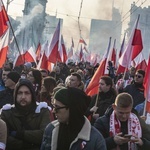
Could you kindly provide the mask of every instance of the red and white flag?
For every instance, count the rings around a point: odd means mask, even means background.
[[[124,50],[125,43],[125,39],[126,35],[125,33],[124,36],[121,46],[119,53],[119,58],[120,58]]]
[[[98,68],[94,74],[90,82],[85,91],[87,95],[91,95],[90,96],[94,95],[98,93],[99,83],[101,76],[105,75],[104,74],[105,69],[106,65],[107,58],[109,53],[110,46],[109,46],[108,45],[108,48],[102,59]],[[109,39],[109,44],[110,45],[110,40]]]
[[[67,59],[67,55],[66,48],[64,42],[63,36],[61,34],[61,39],[59,49],[60,56],[61,58],[61,62],[64,62],[65,63]]]
[[[40,42],[39,42],[36,52],[36,60],[39,61],[41,56],[41,46]]]
[[[85,45],[87,45],[84,39],[81,37],[79,41],[79,43],[81,43]]]
[[[0,67],[1,69],[6,60],[7,56],[8,49],[9,35],[9,29],[7,29],[7,30],[4,34],[4,35],[0,37]]]
[[[36,64],[36,55],[34,49],[33,51],[33,47],[32,47],[27,51],[26,51],[24,55],[25,61],[26,62],[35,62]]]
[[[68,58],[71,58],[73,55],[73,47],[71,47],[68,53]]]
[[[144,89],[144,94],[146,101],[145,105],[146,103],[146,105],[145,109],[146,108],[144,111],[144,115],[145,115],[145,111],[149,113],[150,113],[150,57],[149,55],[148,65],[146,71],[145,79],[144,83],[145,91]]]
[[[13,64],[14,67],[17,66],[23,65],[25,62],[25,52],[24,54],[23,49],[21,52],[16,55],[18,56],[16,56],[14,61]]]
[[[83,57],[83,51],[82,46],[81,44],[79,55],[80,61],[82,61]]]
[[[8,20],[8,16],[5,10],[2,0],[0,0],[0,37],[5,33],[8,28],[8,24],[7,23],[9,19]]]
[[[138,27],[139,15],[138,18],[135,23],[129,39],[128,43],[119,60],[119,64],[122,69],[121,71],[123,71],[124,73],[125,69],[125,68],[129,68],[131,64],[131,60],[132,60],[142,51],[143,45],[142,47],[142,42],[141,33],[139,29],[136,28]]]
[[[53,36],[52,39],[51,43],[49,48],[50,54],[48,58],[49,61],[53,63],[56,63],[57,61],[61,62],[60,54],[58,50],[59,46],[60,36],[60,19],[59,21]]]
[[[146,70],[147,66],[147,64],[142,52],[132,61],[134,61],[136,70],[140,69],[145,70]]]

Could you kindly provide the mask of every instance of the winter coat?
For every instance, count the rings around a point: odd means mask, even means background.
[[[99,114],[99,116],[103,116],[108,107],[114,103],[116,97],[116,93],[112,90],[109,91],[105,93],[103,92],[102,91],[99,95],[97,104],[98,110],[97,108],[96,114]],[[94,106],[96,101],[97,95],[94,95],[92,98],[91,102],[88,109],[86,113],[86,116],[88,116],[93,113],[89,111],[91,110],[90,109]],[[92,117],[91,123],[93,124],[95,121],[94,117],[93,119]]]
[[[88,150],[106,150],[106,146],[105,141],[101,134],[93,127],[91,125],[87,118],[85,118],[85,122],[81,130],[76,138],[71,144],[69,150],[83,150],[81,149]],[[59,128],[59,123],[56,119],[56,121],[54,121],[47,126],[43,137],[43,141],[42,143],[41,150],[56,150],[57,148],[57,144]]]
[[[133,107],[134,107],[141,103],[145,101],[144,94],[144,87],[138,88],[140,87],[135,86],[137,85],[133,83],[134,84],[128,85],[127,85],[125,89],[124,88],[123,92],[127,92],[128,93],[132,96],[133,100]]]
[[[115,148],[116,148],[117,145],[114,140],[114,137],[110,137],[109,128],[110,130],[110,115],[111,115],[113,111],[112,107],[109,107],[106,112],[104,116],[98,118],[94,124],[94,127],[99,130],[99,131],[103,136],[104,137],[106,142],[107,150],[111,150]],[[150,146],[150,141],[144,138],[147,136],[143,133],[145,133],[145,131],[143,131],[146,126],[146,124],[144,124],[142,119],[139,118],[140,123],[142,128],[142,134],[144,145],[142,147],[138,147],[139,150],[146,150],[150,149],[148,147],[149,144]],[[121,145],[120,148],[120,150],[127,150],[124,145]],[[126,133],[128,132],[128,129],[123,128],[125,134]],[[136,113],[134,109],[133,112],[134,113]],[[146,131],[148,131],[147,129]]]
[[[5,90],[1,91],[0,92],[0,108],[1,108],[6,104],[13,104],[14,103],[13,98],[13,94],[14,90],[12,89],[6,88]]]
[[[39,104],[36,109],[34,113],[30,113],[26,116],[20,115],[20,114],[12,104],[12,106],[7,105],[3,107],[1,115],[1,118],[5,121],[7,125],[8,135],[7,142],[6,146],[7,150],[39,150],[42,140],[42,138],[44,130],[48,123],[50,123],[50,112],[48,108],[41,107],[41,105]]]

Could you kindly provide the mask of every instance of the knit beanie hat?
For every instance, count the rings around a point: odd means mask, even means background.
[[[19,73],[15,71],[10,71],[12,72],[8,73],[7,78],[11,79],[13,82],[17,83],[20,78],[20,77]]]
[[[64,105],[69,106],[69,97],[67,88],[61,88],[55,93],[54,98],[58,101],[59,101],[64,104]]]
[[[86,93],[81,90],[76,88],[63,88],[59,90],[55,93],[54,98],[55,99],[58,101],[59,101],[65,105],[66,106],[67,106],[77,113],[80,114],[82,114],[82,116],[85,112],[91,100],[90,97],[85,94]]]

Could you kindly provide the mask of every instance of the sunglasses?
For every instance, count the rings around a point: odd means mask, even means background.
[[[135,75],[135,77],[140,78],[141,78],[143,77],[139,75]]]
[[[53,104],[53,108],[57,113],[60,109],[69,108],[66,106],[61,107]]]

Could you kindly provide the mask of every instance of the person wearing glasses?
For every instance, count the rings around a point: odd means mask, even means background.
[[[145,71],[140,69],[136,71],[133,82],[129,85],[126,86],[123,90],[123,92],[127,92],[128,93],[132,96],[133,100],[133,107],[134,107],[141,103],[145,101],[144,94],[144,88],[143,84],[145,75]]]
[[[43,133],[45,128],[50,121],[50,112],[46,104],[47,103],[41,103],[37,104],[36,102],[36,98],[35,91],[33,85],[29,80],[25,79],[20,79],[16,85],[15,87],[14,94],[14,105],[7,104],[2,108],[1,119],[4,120],[7,126],[8,136],[7,135],[6,149],[9,150],[35,150],[39,150],[41,145]]]
[[[90,97],[88,97],[82,90],[75,88],[71,87],[69,88],[63,88],[57,91],[54,96],[53,112],[54,112],[57,118],[58,119],[54,121],[49,124],[46,128],[44,133],[43,138],[41,149],[42,150],[79,150],[83,149],[90,150],[106,150],[106,146],[105,141],[101,134],[92,126],[88,120],[84,115],[87,108],[90,102]]]

